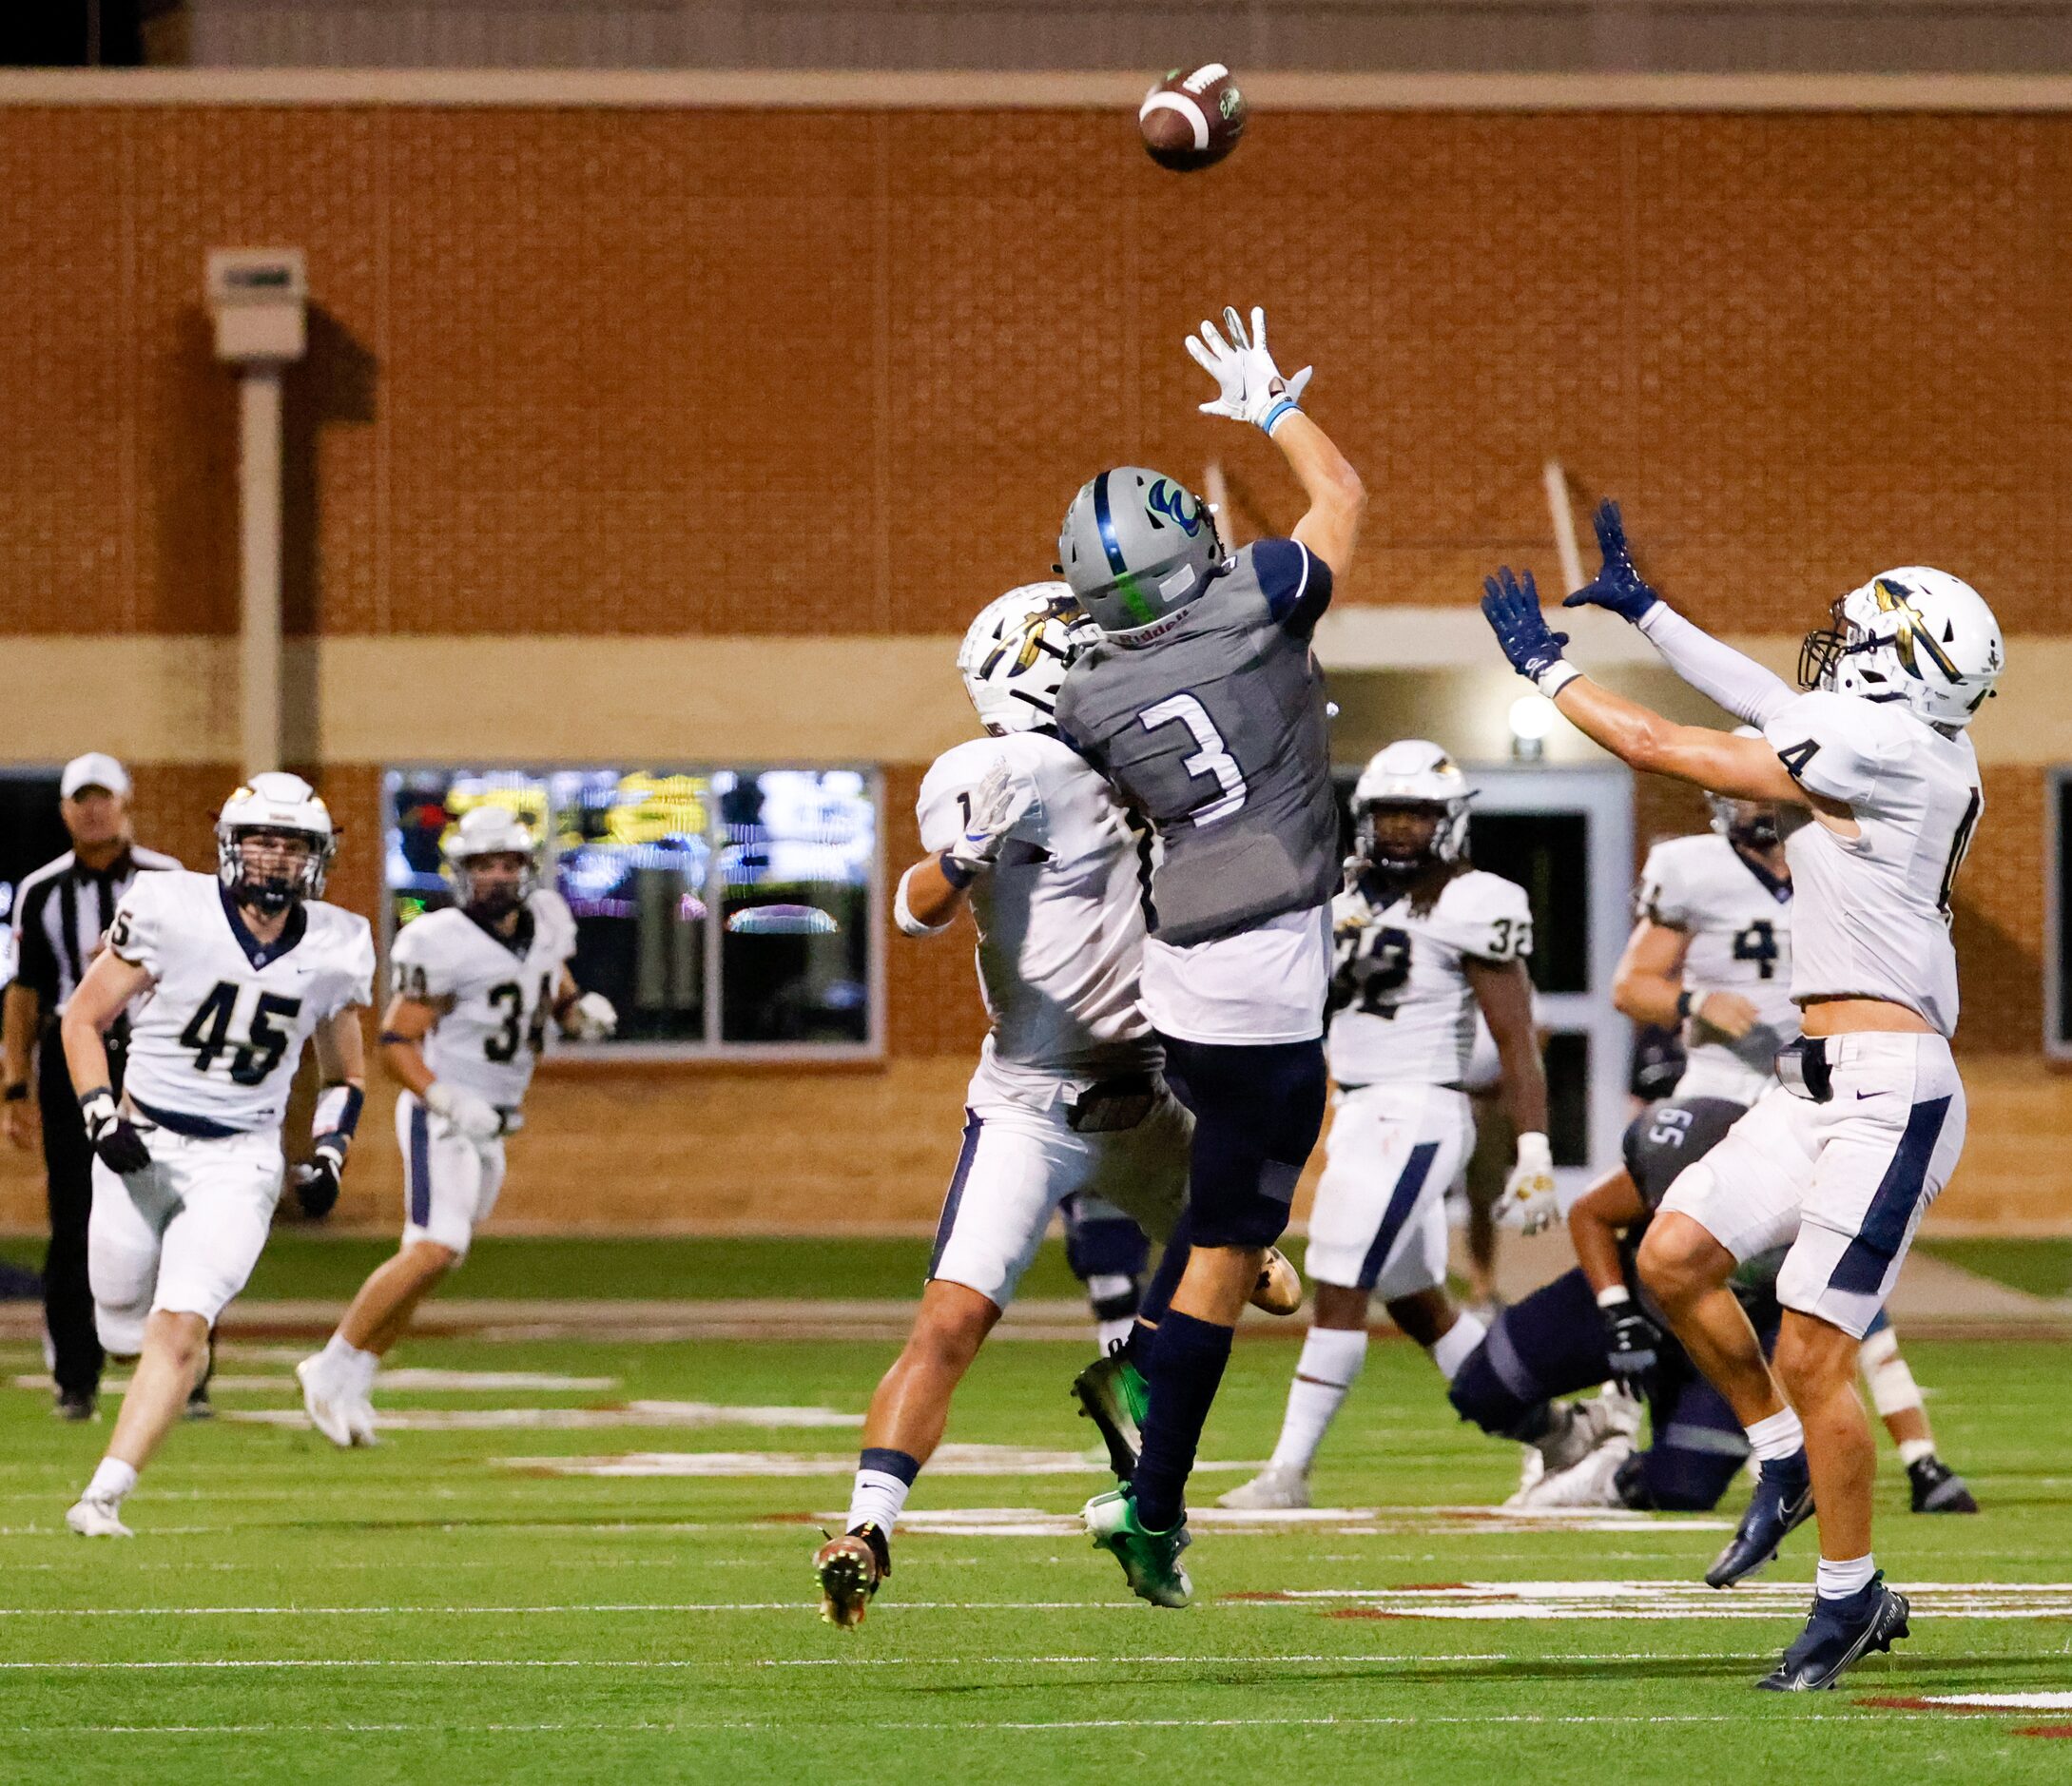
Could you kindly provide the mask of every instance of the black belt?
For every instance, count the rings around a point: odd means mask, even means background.
[[[197,1138],[226,1138],[247,1133],[211,1119],[184,1113],[162,1110],[132,1097],[128,1100],[138,1113],[158,1126],[174,1133]]]

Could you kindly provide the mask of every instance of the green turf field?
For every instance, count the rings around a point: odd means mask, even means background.
[[[863,1630],[841,1634],[817,1621],[807,1563],[820,1517],[843,1506],[857,1433],[849,1425],[622,1425],[641,1400],[861,1413],[890,1343],[438,1340],[408,1347],[402,1366],[583,1377],[592,1388],[465,1388],[385,1393],[383,1411],[593,1410],[597,1426],[392,1431],[378,1451],[339,1454],[304,1430],[222,1421],[181,1428],[127,1508],[137,1540],[90,1543],[64,1534],[60,1519],[107,1433],[51,1423],[42,1391],[0,1387],[0,1777],[55,1782],[146,1772],[155,1781],[352,1780],[1079,1781],[1307,1778],[1354,1768],[1421,1781],[1954,1779],[2063,1780],[2072,1742],[2022,1732],[2072,1725],[2072,1711],[1958,1715],[1866,1703],[1958,1693],[2072,1692],[2072,1590],[1993,1596],[1985,1584],[2072,1584],[2072,1462],[2063,1351],[2043,1343],[1914,1343],[1946,1453],[1969,1474],[1988,1510],[1976,1520],[1913,1518],[1888,1451],[1880,1555],[1902,1584],[1942,1584],[1896,1659],[1863,1665],[1839,1694],[1782,1701],[1748,1688],[1796,1627],[1812,1568],[1809,1532],[1761,1589],[1714,1596],[1692,1585],[1723,1533],[1689,1519],[1635,1519],[1598,1530],[1545,1529],[1442,1510],[1496,1503],[1513,1485],[1515,1458],[1450,1419],[1422,1353],[1381,1342],[1317,1480],[1320,1505],[1367,1511],[1288,1530],[1202,1531],[1190,1557],[1199,1600],[1184,1614],[1144,1607],[1069,1524],[1094,1473],[1012,1473],[1069,1459],[1089,1437],[1063,1392],[1081,1352],[1059,1342],[1001,1342],[983,1357],[954,1415],[951,1441],[1023,1451],[977,1457],[1010,1473],[923,1476],[906,1532],[892,1581]],[[1209,1460],[1259,1459],[1271,1445],[1293,1347],[1247,1337],[1206,1440]],[[717,1451],[826,1458],[823,1472],[690,1478],[550,1474],[553,1460]],[[225,1410],[293,1409],[292,1345],[227,1347]],[[1495,1583],[1472,1620],[1427,1616],[1468,1601],[1440,1583]],[[1526,1619],[1528,1583],[1578,1583]],[[0,1347],[9,1376],[36,1368],[30,1346]],[[1241,1475],[1203,1476],[1210,1496]]]

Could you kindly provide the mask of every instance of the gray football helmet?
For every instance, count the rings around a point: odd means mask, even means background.
[[[1081,488],[1068,511],[1060,533],[1058,569],[1079,602],[1105,633],[1130,632],[1154,624],[1197,599],[1228,562],[1210,507],[1176,480],[1146,468],[1127,466],[1104,472]]]

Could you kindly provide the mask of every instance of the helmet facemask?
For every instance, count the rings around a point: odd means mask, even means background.
[[[336,847],[334,839],[323,834],[272,825],[235,826],[219,839],[219,877],[236,903],[267,917],[278,916],[303,900],[322,897],[327,870]],[[271,864],[262,859],[271,850],[279,857]],[[292,849],[297,843],[304,847],[299,856]]]
[[[1464,801],[1458,812],[1450,803],[1379,799],[1363,804],[1355,814],[1356,851],[1361,861],[1386,882],[1401,883],[1412,880],[1432,867],[1454,862],[1459,857],[1465,822]],[[1394,815],[1414,815],[1430,821],[1429,828],[1420,840],[1408,840],[1386,822]]]
[[[538,883],[538,864],[533,851],[493,850],[452,860],[448,866],[456,900],[464,909],[493,922],[500,922],[521,907]],[[501,876],[483,876],[478,865],[494,862],[516,864],[516,873]]]

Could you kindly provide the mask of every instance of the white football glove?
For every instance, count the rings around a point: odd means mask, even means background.
[[[1004,760],[997,761],[970,797],[963,835],[944,852],[957,864],[973,875],[993,866],[1009,832],[1025,811],[1030,801],[1026,789],[1015,779]]]
[[[616,1009],[604,995],[594,992],[582,993],[570,1008],[566,1026],[568,1034],[576,1041],[589,1042],[603,1040],[615,1033],[618,1021]]]
[[[507,1124],[501,1112],[480,1097],[442,1081],[434,1081],[423,1097],[425,1106],[448,1122],[467,1139],[478,1143],[494,1139],[506,1133]]]
[[[1314,368],[1305,367],[1290,379],[1282,376],[1267,346],[1264,308],[1252,308],[1249,339],[1236,309],[1228,306],[1223,314],[1229,340],[1208,320],[1201,324],[1199,339],[1191,335],[1185,341],[1190,355],[1219,383],[1219,398],[1198,405],[1203,412],[1256,424],[1269,434],[1286,415],[1296,412]]]
[[[1497,1209],[1497,1220],[1530,1236],[1554,1222],[1559,1213],[1550,1144],[1545,1134],[1527,1132],[1518,1137],[1516,1163],[1507,1180]]]

